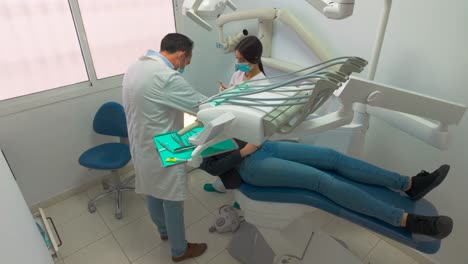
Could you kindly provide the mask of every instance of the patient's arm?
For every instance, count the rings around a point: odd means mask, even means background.
[[[253,144],[248,143],[240,150],[240,154],[242,158],[246,157],[246,156],[250,155],[255,152],[258,148],[259,147]]]
[[[205,171],[212,175],[218,176],[238,167],[242,163],[243,158],[255,152],[258,148],[256,145],[240,141],[236,141],[240,148],[236,150],[226,153],[204,158],[202,163],[200,164],[200,168]]]

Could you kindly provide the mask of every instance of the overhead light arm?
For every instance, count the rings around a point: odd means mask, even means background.
[[[183,4],[183,8],[182,13],[191,19],[196,23],[202,27],[210,31],[212,30],[212,26],[206,22],[205,18],[216,18],[225,11],[226,6],[230,7],[232,10],[236,10],[237,8],[234,3],[230,0],[185,0]]]

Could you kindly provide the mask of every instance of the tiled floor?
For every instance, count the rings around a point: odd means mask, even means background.
[[[161,241],[157,232],[147,212],[144,197],[133,193],[127,193],[124,197],[124,215],[122,219],[118,220],[114,218],[114,206],[112,198],[107,198],[97,204],[97,212],[92,214],[87,211],[87,202],[98,193],[102,191],[99,185],[86,192],[79,194],[46,209],[46,213],[53,218],[56,223],[64,244],[60,249],[58,263],[65,264],[126,264],[130,263],[141,264],[164,264],[171,263],[169,244]],[[208,229],[216,215],[218,207],[224,204],[233,204],[233,193],[223,194],[207,193],[202,190],[203,184],[212,180],[210,176],[199,170],[195,170],[190,173],[189,180],[190,197],[185,203],[185,212],[186,234],[189,241],[208,243],[208,251],[200,257],[182,263],[193,264],[236,264],[240,263],[230,256],[226,249],[232,235],[224,234],[208,233]],[[416,262],[370,232],[344,220],[333,217],[329,224],[323,230],[346,243],[350,251],[366,263],[377,263],[382,264],[389,263],[412,264]]]

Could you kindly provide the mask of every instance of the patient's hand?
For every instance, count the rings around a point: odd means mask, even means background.
[[[255,152],[258,148],[259,147],[253,144],[248,143],[240,150],[240,154],[242,158],[246,157],[246,156],[250,155]]]

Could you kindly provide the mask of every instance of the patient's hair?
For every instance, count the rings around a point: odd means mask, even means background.
[[[249,62],[253,64],[258,64],[260,69],[263,74],[265,74],[261,60],[261,59],[263,48],[262,44],[258,38],[254,36],[247,36],[239,42],[235,49],[236,50]]]
[[[161,40],[160,51],[165,51],[171,54],[176,52],[179,51],[184,51],[188,54],[191,54],[194,44],[194,43],[191,39],[184,35],[179,33],[169,33]]]

